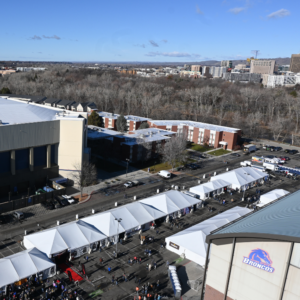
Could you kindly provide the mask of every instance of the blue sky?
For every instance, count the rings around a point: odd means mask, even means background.
[[[174,62],[231,59],[243,59],[251,56],[251,50],[260,50],[260,57],[264,58],[273,57],[290,57],[291,53],[300,53],[299,22],[300,0],[180,0],[84,0],[41,0],[10,0],[1,2],[2,22],[0,37],[2,43],[0,60],[73,61],[130,61]]]

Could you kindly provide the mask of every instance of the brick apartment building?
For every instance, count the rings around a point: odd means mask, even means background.
[[[107,112],[98,112],[99,116],[103,118],[104,127],[108,129],[117,130],[116,122],[118,117],[121,115]],[[143,123],[147,123],[148,120],[152,120],[151,119],[137,116],[130,115],[126,115],[124,116],[127,121],[127,130],[130,131],[139,129],[140,125]]]
[[[290,67],[290,71],[296,73],[300,73],[300,54],[292,54],[291,59]]]
[[[239,139],[241,135],[241,130],[239,129],[216,125],[198,122],[188,121],[149,120],[148,123],[150,128],[162,129],[179,133],[187,133],[187,140],[196,144],[207,144],[212,147],[217,148],[223,147],[225,149],[234,150],[238,143]]]
[[[137,131],[133,130],[125,134],[114,130],[89,125],[88,128],[88,144],[92,151],[92,154],[100,155],[104,158],[115,158],[124,161],[128,158],[133,163],[155,157],[160,146],[164,146],[162,145],[176,133],[169,131],[153,128],[143,129]]]
[[[273,74],[275,70],[275,60],[253,60],[255,59],[251,60],[250,69],[250,73],[263,74]]]

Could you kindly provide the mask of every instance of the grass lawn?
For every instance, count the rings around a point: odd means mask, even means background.
[[[111,172],[115,172],[122,171],[126,169],[125,167],[99,158],[95,158],[94,164],[95,164],[97,168],[105,171],[110,173]]]
[[[209,152],[210,155],[219,156],[230,153],[231,151],[226,150],[222,149],[220,149],[213,151]]]
[[[144,171],[148,172],[148,168],[150,168],[150,173],[155,173],[161,170],[167,170],[172,169],[172,167],[169,163],[163,162],[159,162],[158,158],[157,160],[151,160],[141,163],[132,164],[132,166],[138,169],[142,169]],[[177,164],[176,164],[175,168],[183,164],[179,163]]]
[[[193,143],[190,149],[195,150],[193,151],[204,152],[211,150],[213,148],[209,148],[202,146],[204,145],[195,144]]]

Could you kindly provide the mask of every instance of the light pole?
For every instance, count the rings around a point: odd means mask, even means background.
[[[117,229],[117,234],[116,249],[116,258],[118,254],[117,246],[118,244],[119,227],[119,223],[123,220],[120,218],[116,218],[114,219],[118,222]]]
[[[243,198],[243,202],[245,199],[244,198],[246,186],[244,185]],[[246,175],[250,175],[248,173],[244,173]]]
[[[126,159],[127,163],[126,174],[126,176],[127,178],[128,166],[130,159]]]

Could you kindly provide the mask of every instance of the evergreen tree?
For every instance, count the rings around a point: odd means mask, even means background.
[[[11,94],[11,92],[9,88],[5,87],[4,87],[0,90],[0,94]]]
[[[138,129],[145,129],[149,128],[149,124],[147,122],[143,122]]]
[[[93,112],[88,116],[88,125],[93,125],[99,127],[104,127],[103,120],[103,118],[99,116],[100,115],[95,112],[95,111],[91,111]]]
[[[124,116],[124,115],[121,114],[117,119],[116,123],[117,129],[117,130],[121,132],[125,132],[127,129],[127,122]]]

